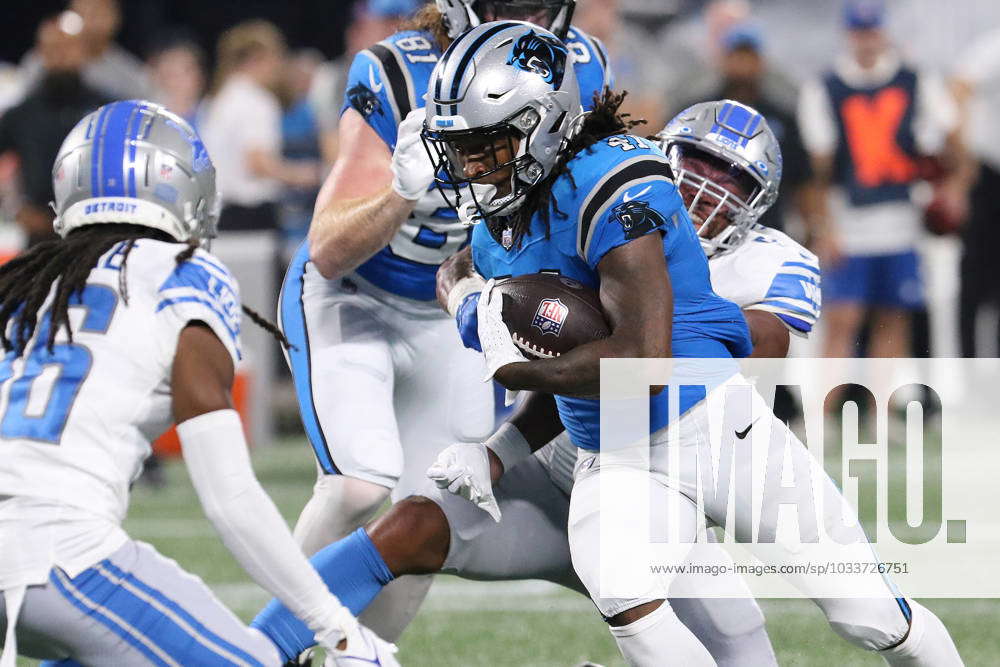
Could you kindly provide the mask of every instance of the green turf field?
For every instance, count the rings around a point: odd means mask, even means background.
[[[400,658],[405,667],[544,666],[572,666],[585,659],[609,666],[623,664],[610,636],[588,600],[541,582],[483,584],[440,576],[421,612],[400,641]],[[168,486],[156,492],[142,486],[136,487],[126,528],[133,537],[149,542],[206,581],[233,610],[250,620],[268,597],[250,581],[222,545],[203,516],[182,464],[170,463],[167,470]],[[806,600],[762,600],[769,630],[781,665],[879,665],[885,663],[848,645],[829,630],[819,610]],[[924,600],[924,604],[938,614],[950,630],[968,666],[998,664],[998,641],[992,627],[1000,622],[1000,600]],[[314,475],[313,455],[302,441],[293,440],[257,452],[253,458],[259,478],[291,523],[309,496]],[[35,664],[24,659],[19,665]]]

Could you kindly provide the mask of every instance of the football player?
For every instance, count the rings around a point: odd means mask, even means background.
[[[150,441],[176,422],[187,466],[204,510],[232,554],[259,585],[286,602],[337,660],[351,655],[394,665],[393,647],[359,626],[351,613],[327,591],[293,539],[287,525],[253,475],[239,415],[233,410],[230,391],[240,351],[240,300],[237,285],[225,266],[199,246],[215,234],[219,200],[213,165],[198,135],[185,120],[157,105],[139,100],[109,103],[83,118],[65,139],[54,164],[55,230],[63,238],[39,244],[0,268],[0,336],[6,355],[0,368],[3,413],[0,426],[0,629],[6,629],[3,665],[14,665],[14,654],[86,664],[143,665],[280,665],[279,652],[265,636],[241,623],[201,581],[122,530],[130,489],[150,451]]]
[[[457,507],[446,496],[412,497],[397,505],[370,527],[319,553],[314,561],[332,587],[353,609],[371,599],[380,586],[397,574],[442,569],[473,577],[503,578],[523,564],[523,576],[546,578],[566,584],[569,559],[565,546],[566,501],[554,488],[569,489],[572,476],[575,453],[567,460],[565,447],[553,442],[533,456],[527,455],[557,433],[563,426],[540,418],[539,408],[552,408],[553,398],[535,393],[516,417],[483,446],[458,445],[443,453],[433,473],[441,485],[476,502]],[[719,102],[678,119],[693,132],[700,132],[705,146],[702,171],[692,163],[685,167],[695,174],[704,174],[724,156],[726,165],[712,210],[698,210],[697,192],[704,193],[707,187],[682,187],[701,226],[712,221],[712,211],[734,223],[744,216],[751,220],[772,201],[780,173],[780,157],[772,135],[755,112],[742,106],[730,110],[731,102]],[[896,597],[881,576],[863,579],[861,586],[871,590],[871,600],[817,600],[836,631],[850,641],[865,648],[879,651],[892,664],[958,664],[957,652],[939,620],[914,602]],[[509,180],[530,175],[531,160],[546,153],[544,144],[531,146],[532,140],[516,133],[525,108],[538,108],[527,103],[521,112],[510,115],[515,127],[504,136],[503,125],[478,127],[484,145],[474,146],[474,132],[454,135],[454,143],[445,147],[444,155],[464,167],[483,160],[469,173],[452,166],[452,171],[480,177],[477,209],[516,204],[518,189],[530,199],[533,189]],[[680,663],[712,660],[678,626],[669,607],[656,600],[606,600],[595,597],[626,657],[634,664],[663,664],[663,656],[674,655]],[[565,203],[585,199],[593,190],[585,168],[576,167],[572,173],[580,191],[564,182],[547,183],[556,197],[549,216],[550,234],[531,235],[522,247],[515,248],[518,219],[503,219],[490,231],[477,227],[473,250],[489,253],[475,264],[481,269],[493,263],[522,261],[531,250],[553,244],[578,253],[576,244],[585,242],[588,235],[576,233],[574,208]],[[812,258],[791,253],[795,246],[789,241],[771,264],[772,278],[758,297],[765,333],[771,325],[790,326],[800,331],[808,330],[818,309],[818,301],[797,301],[796,297],[776,290],[767,304],[771,290],[781,275],[802,276],[810,286],[817,280]],[[599,130],[609,116],[607,108],[599,108],[584,124],[579,135],[594,143],[592,152],[583,151],[570,166],[585,165],[585,154],[607,160],[612,148],[631,155],[640,162],[655,161],[659,153],[643,148],[642,140],[617,134],[627,128],[618,124],[609,137]],[[571,521],[569,535],[577,571],[596,593],[595,571],[590,554],[598,553],[592,513],[578,510],[576,520]],[[632,182],[614,183],[625,187],[597,190],[621,198],[612,208],[595,204],[598,218],[591,223],[609,226],[616,222],[607,209],[624,211],[653,180],[645,180],[635,188]],[[576,487],[572,489],[574,505],[581,493],[580,481],[592,488],[597,477],[589,471],[600,464],[598,456],[583,454]],[[757,652],[723,655],[726,664],[744,664],[750,655],[755,664],[774,664],[769,647]],[[759,620],[759,612],[743,616],[744,628],[731,621],[720,626],[722,633],[752,631]],[[697,409],[680,421],[687,437],[694,439],[705,411]],[[758,138],[749,150],[726,153],[725,146],[740,146],[740,142],[711,141],[721,131],[721,140],[736,134],[748,140]],[[517,352],[508,345],[506,353],[516,369],[550,365],[546,362],[517,363]],[[500,322],[484,334],[501,346],[506,327]],[[870,557],[870,548],[858,530],[842,536],[855,543]],[[667,229],[666,238],[688,228],[693,236],[694,228],[685,216],[682,224]],[[737,167],[748,169],[747,156],[766,157],[748,173],[738,173]],[[480,94],[474,79],[468,86],[465,107]],[[477,72],[486,71],[494,77],[496,70],[473,56]],[[774,420],[757,428],[757,432],[786,427]],[[554,388],[551,378],[536,378],[535,387]],[[722,231],[718,225],[705,229],[710,242]],[[560,262],[559,254],[546,255],[546,269]],[[493,525],[480,508],[498,517],[502,508],[503,520]],[[795,455],[808,464],[808,454],[800,444]],[[680,480],[679,488],[691,493],[690,478]],[[787,547],[785,558],[795,560],[794,545]],[[661,494],[672,495],[671,484],[662,484]],[[563,272],[585,279],[574,266]],[[340,581],[343,568],[350,568],[349,581]],[[274,612],[273,608],[257,619],[267,622]],[[805,266],[785,266],[792,260],[802,259]],[[448,117],[432,117],[427,120],[432,126]],[[744,232],[744,241],[765,244]],[[759,396],[754,410],[767,410]],[[657,226],[644,223],[638,228],[654,230]],[[495,495],[488,479],[498,480]],[[575,378],[581,374],[565,374],[554,378]],[[657,196],[653,186],[642,195]],[[607,177],[606,162],[597,171]],[[686,159],[698,157],[694,151],[687,151]],[[525,60],[511,57],[508,66]],[[635,290],[648,298],[650,289]],[[609,159],[611,176],[615,173],[614,161]],[[545,222],[536,214],[531,224]],[[634,243],[646,236],[640,235],[624,244]],[[825,491],[839,497],[832,485]],[[552,173],[565,177],[557,165]],[[528,211],[539,202],[529,200]],[[617,219],[625,235],[625,221]],[[780,334],[775,348],[783,348]],[[674,356],[683,346],[673,345]],[[636,229],[633,216],[628,229]],[[566,212],[562,218],[555,206]],[[760,339],[769,346],[775,341]]]
[[[576,0],[440,0],[427,6],[400,32],[357,54],[350,69],[339,131],[341,153],[318,198],[309,234],[288,268],[280,298],[279,325],[293,346],[287,352],[305,429],[318,461],[318,477],[312,496],[296,524],[295,537],[309,554],[365,524],[386,499],[407,497],[423,484],[425,471],[439,451],[456,441],[481,442],[494,428],[493,388],[480,382],[483,358],[463,348],[451,322],[435,303],[435,277],[439,264],[469,242],[469,231],[430,185],[433,175],[431,163],[416,131],[422,125],[425,94],[435,95],[429,87],[430,74],[446,46],[481,22],[501,17],[531,20],[565,37],[580,82],[580,101],[586,108],[610,80],[604,46],[569,23]],[[394,585],[367,618],[380,635],[395,639],[411,619],[430,585],[430,578],[410,578]]]
[[[743,307],[757,357],[783,357],[787,355],[790,333],[807,337],[821,312],[820,267],[817,257],[782,232],[756,223],[776,200],[782,173],[781,149],[763,117],[752,108],[731,100],[698,103],[680,113],[657,135],[659,145],[669,159],[678,187],[707,254],[714,292]],[[748,140],[728,128],[746,116],[761,126],[748,130]]]

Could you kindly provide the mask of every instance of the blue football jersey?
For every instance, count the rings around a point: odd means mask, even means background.
[[[431,73],[441,53],[432,35],[422,31],[402,31],[357,54],[349,71],[342,114],[347,108],[355,108],[391,151],[395,148],[398,125],[412,109],[423,107]],[[358,275],[385,290],[411,299],[429,301],[435,299],[435,278],[437,269],[443,261],[468,243],[469,231],[433,186],[418,203],[413,213],[388,245],[357,269]],[[584,109],[592,109],[594,94],[611,84],[606,51],[598,40],[573,27],[567,37],[567,45],[573,54]]]
[[[594,289],[599,289],[598,264],[609,251],[652,232],[661,236],[673,293],[672,356],[704,359],[748,355],[752,349],[745,320],[736,305],[715,295],[711,287],[708,263],[673,180],[666,156],[644,139],[626,134],[607,138],[575,156],[568,165],[572,180],[566,174],[553,183],[548,234],[538,214],[532,220],[529,234],[507,251],[484,224],[475,226],[472,241],[475,268],[486,278],[500,278],[540,272],[553,272],[573,278]],[[586,449],[599,449],[599,401],[559,396],[555,397],[562,422],[576,445]],[[667,424],[667,392],[650,398],[651,432]],[[680,392],[681,414],[704,396],[703,392]]]

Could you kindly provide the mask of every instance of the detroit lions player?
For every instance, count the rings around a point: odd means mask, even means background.
[[[225,267],[198,245],[214,235],[218,209],[214,167],[199,137],[183,118],[143,100],[108,104],[82,119],[65,139],[54,164],[55,229],[63,239],[40,244],[0,268],[0,336],[6,355],[0,367],[0,449],[0,632],[5,632],[3,665],[14,666],[14,653],[84,664],[145,665],[279,665],[279,653],[264,635],[243,625],[202,583],[148,545],[129,539],[120,526],[128,507],[129,489],[150,452],[150,441],[176,422],[188,469],[204,510],[235,558],[260,585],[289,604],[336,660],[351,655],[396,664],[391,646],[360,627],[352,615],[326,590],[293,539],[286,524],[252,473],[241,423],[229,396],[239,352],[240,303],[237,285]],[[347,637],[347,651],[335,648]]]
[[[424,482],[424,472],[439,450],[456,441],[480,441],[492,431],[494,425],[492,387],[481,384],[482,358],[463,348],[451,323],[435,302],[435,273],[441,263],[469,241],[469,231],[432,187],[433,169],[417,133],[405,131],[422,125],[424,98],[431,72],[446,45],[483,20],[509,16],[541,22],[566,37],[581,85],[580,99],[586,107],[610,80],[603,46],[569,24],[575,0],[440,0],[424,9],[406,29],[359,53],[351,66],[340,127],[340,155],[318,199],[307,242],[302,245],[287,271],[280,300],[279,325],[295,347],[287,351],[305,428],[318,462],[318,479],[294,533],[309,554],[365,523],[392,492],[394,500],[407,496]],[[409,579],[410,590],[399,589],[366,617],[381,635],[395,639],[415,612],[431,581]]]
[[[660,146],[670,160],[676,180],[709,261],[714,292],[742,306],[754,343],[754,356],[786,357],[790,333],[808,337],[821,309],[820,270],[817,257],[780,231],[756,223],[776,199],[782,166],[780,148],[763,119],[754,109],[731,100],[698,103],[679,114],[657,135]],[[751,136],[733,141],[724,127],[749,117],[761,126],[748,132]]]

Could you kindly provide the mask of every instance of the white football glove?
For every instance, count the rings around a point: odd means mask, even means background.
[[[477,310],[479,339],[485,357],[487,372],[484,381],[490,381],[499,368],[508,364],[529,361],[514,343],[509,330],[502,317],[503,300],[501,294],[492,292],[496,282],[491,278],[483,287]]]
[[[398,128],[396,147],[392,156],[391,167],[393,178],[392,186],[394,191],[402,197],[411,201],[419,200],[427,191],[434,180],[435,172],[434,166],[421,138],[425,114],[425,108],[412,109]]]
[[[427,471],[427,476],[435,482],[438,487],[468,500],[485,511],[498,523],[501,518],[501,512],[493,493],[487,447],[482,443],[457,443],[443,450]]]
[[[348,634],[346,648],[342,650],[337,648],[335,643],[333,647],[325,646],[326,654],[325,667],[351,666],[361,664],[367,664],[378,665],[382,667],[401,667],[395,655],[398,649],[395,645],[382,639],[371,630],[361,625],[356,625],[354,631]]]
[[[328,629],[324,632],[318,632],[315,638],[317,644],[327,651],[336,650],[337,645],[346,638],[357,632],[359,625],[358,621],[348,608],[340,606],[325,625]]]

